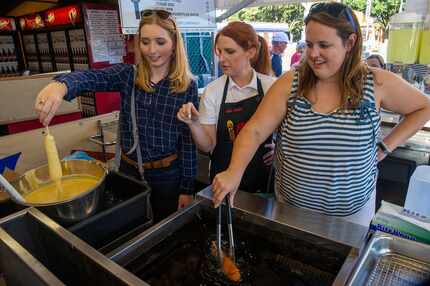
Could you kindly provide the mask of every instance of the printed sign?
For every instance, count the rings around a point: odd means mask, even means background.
[[[73,24],[78,23],[82,21],[81,16],[80,10],[79,6],[75,5],[70,5],[72,6],[69,6],[47,10],[44,14],[44,19],[47,26],[53,26]]]
[[[28,30],[39,29],[45,27],[45,24],[41,15],[37,14],[32,14],[34,15],[24,16],[18,19],[22,30]]]
[[[3,30],[10,31],[14,31],[16,29],[15,22],[13,18],[0,17],[0,31],[5,31]]]
[[[124,48],[124,41],[121,36],[119,24],[118,14],[117,10],[89,9],[85,9],[86,17],[86,22],[88,29],[89,39],[89,44],[91,51],[92,61],[93,63],[102,62],[107,62],[110,64],[122,63],[125,51]]]
[[[177,0],[119,0],[121,24],[121,27],[124,34],[136,34],[141,17],[140,12],[146,9],[161,9],[171,12],[182,32],[190,31],[193,32],[214,31],[216,29],[215,14],[215,5],[214,0],[201,0],[197,1]]]

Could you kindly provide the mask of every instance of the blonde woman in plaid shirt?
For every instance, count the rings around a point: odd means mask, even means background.
[[[105,91],[119,91],[121,96],[119,128],[119,140],[117,156],[121,171],[148,182],[152,190],[151,199],[155,221],[160,220],[176,210],[189,204],[192,200],[194,178],[196,174],[196,148],[192,140],[190,132],[186,125],[176,119],[176,113],[183,104],[190,101],[198,104],[197,86],[190,72],[182,38],[175,21],[166,10],[143,10],[138,35],[140,52],[142,60],[135,69],[132,65],[120,64],[105,69],[73,72],[56,77],[54,82],[45,87],[38,95],[35,106],[40,115],[40,120],[44,125],[48,125],[63,99],[70,100],[84,92]]]

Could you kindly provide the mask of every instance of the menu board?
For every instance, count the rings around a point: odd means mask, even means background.
[[[38,60],[37,53],[34,36],[33,34],[25,34],[27,35],[23,35],[23,43],[25,50],[26,56],[28,63],[28,69],[32,72],[39,72],[39,64]]]
[[[65,31],[54,31],[56,32],[51,32],[51,36],[52,44],[54,51],[55,60],[57,69],[58,71],[69,70],[70,70],[70,67],[68,50]]]
[[[88,69],[88,59],[86,43],[85,38],[85,34],[83,29],[71,29],[73,30],[69,30],[69,34],[72,56],[72,58],[75,70],[81,70]]]
[[[48,37],[47,33],[38,33],[36,35],[39,51],[42,57],[46,55],[49,55],[49,46]],[[44,59],[43,57],[42,61]]]
[[[118,10],[113,10],[89,9],[85,9],[85,14],[86,24],[88,28],[87,31],[89,38],[89,46],[91,51],[92,61],[94,63],[103,62],[107,62],[110,64],[121,63],[125,54],[124,41],[121,36],[119,23]]]
[[[23,36],[23,40],[25,49],[27,55],[27,59],[30,60],[37,60],[37,55],[35,43],[33,34],[28,34]]]
[[[67,54],[67,44],[65,31],[57,31],[51,33],[52,44],[54,51],[55,54]]]
[[[140,17],[140,12],[146,9],[161,9],[171,12],[182,31],[186,32],[187,30],[192,32],[201,31],[213,31],[216,29],[215,14],[215,0],[201,0],[197,1],[181,0],[118,0],[121,18],[121,26],[124,34],[136,34],[139,25]]]
[[[36,33],[37,42],[39,50],[40,60],[41,58],[42,71],[45,72],[52,72],[53,70],[52,61],[50,52],[49,48],[48,35],[47,33],[38,33],[37,35]]]
[[[0,77],[4,76],[5,75],[14,75],[17,73],[18,69],[18,63],[16,55],[14,40],[15,39],[11,36],[5,35],[4,36],[0,36]]]
[[[0,54],[1,56],[10,54],[15,53],[15,47],[14,40],[12,36],[8,36],[4,35],[6,36],[0,36]]]

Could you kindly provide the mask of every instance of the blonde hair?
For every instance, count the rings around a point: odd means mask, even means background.
[[[178,93],[186,91],[193,77],[189,67],[187,56],[183,42],[183,39],[175,21],[171,16],[166,19],[162,19],[154,12],[151,16],[143,16],[140,22],[138,35],[139,37],[139,45],[140,47],[141,29],[144,25],[157,24],[168,32],[175,48],[174,49],[170,64],[168,76],[170,80],[170,90],[174,93]],[[153,92],[154,90],[150,78],[150,67],[144,56],[141,54],[142,59],[137,68],[136,86],[148,92]]]
[[[343,5],[346,9],[350,9],[348,13],[352,17],[349,19],[343,16],[335,17],[329,13],[324,11],[313,13],[309,13],[305,20],[306,26],[311,20],[336,29],[338,36],[342,39],[344,46],[351,34],[355,33],[357,38],[353,47],[346,55],[343,63],[339,71],[340,76],[339,87],[342,96],[341,105],[342,109],[350,108],[354,108],[358,106],[362,98],[363,85],[366,79],[368,69],[366,64],[361,60],[362,52],[362,33],[356,16],[348,6],[338,3],[329,2],[324,4],[328,6],[333,5]],[[309,93],[312,88],[316,85],[318,78],[305,60],[298,69],[299,73],[299,77],[298,94],[303,96]]]

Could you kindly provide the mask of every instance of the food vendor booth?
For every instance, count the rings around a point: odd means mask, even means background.
[[[59,157],[68,159],[61,162],[63,174],[100,171],[100,183],[90,197],[79,196],[62,205],[24,206],[9,201],[0,201],[0,208],[9,208],[9,214],[0,219],[0,285],[149,285],[401,285],[404,281],[416,286],[430,280],[430,238],[430,227],[426,218],[419,220],[417,232],[400,235],[381,222],[373,230],[338,218],[280,203],[271,197],[264,197],[238,191],[234,207],[230,210],[224,205],[218,210],[213,208],[211,187],[208,177],[208,157],[199,153],[198,192],[192,204],[154,224],[150,201],[151,190],[148,185],[116,170],[113,163],[118,123],[118,93],[89,94],[62,106],[49,131],[55,139]],[[30,111],[38,91],[57,74],[80,69],[102,68],[119,62],[132,63],[139,60],[133,51],[137,41],[130,35],[136,32],[141,10],[151,7],[165,8],[177,14],[179,24],[184,30],[184,39],[192,68],[202,86],[215,75],[214,57],[210,49],[217,23],[248,5],[285,4],[286,1],[253,0],[158,1],[118,0],[118,7],[111,4],[84,4],[53,7],[38,13],[13,18],[17,31],[8,23],[6,53],[0,52],[0,57],[10,59],[4,73],[9,76],[0,78],[1,123],[0,159],[13,156],[15,163],[6,163],[12,187],[22,193],[49,180],[46,164],[46,156],[43,150],[47,132],[37,121],[37,114]],[[228,240],[226,227],[220,221],[220,216],[227,217],[234,230],[235,264],[240,271],[240,282],[229,281],[221,269],[223,265],[212,251],[220,227],[224,233],[222,248]],[[393,154],[393,158],[407,157],[418,165],[428,164],[430,151],[429,126],[421,131]],[[401,73],[410,65],[420,64],[427,56],[416,53],[414,62],[387,61]],[[382,132],[388,132],[397,115],[386,113]],[[381,168],[385,181],[399,176]],[[88,156],[99,159],[83,166],[74,162],[88,160]],[[31,71],[31,75],[17,77],[16,73],[24,69]],[[396,55],[395,47],[389,54],[394,59]],[[215,8],[224,11],[216,17]],[[394,42],[396,23],[393,18]]]

